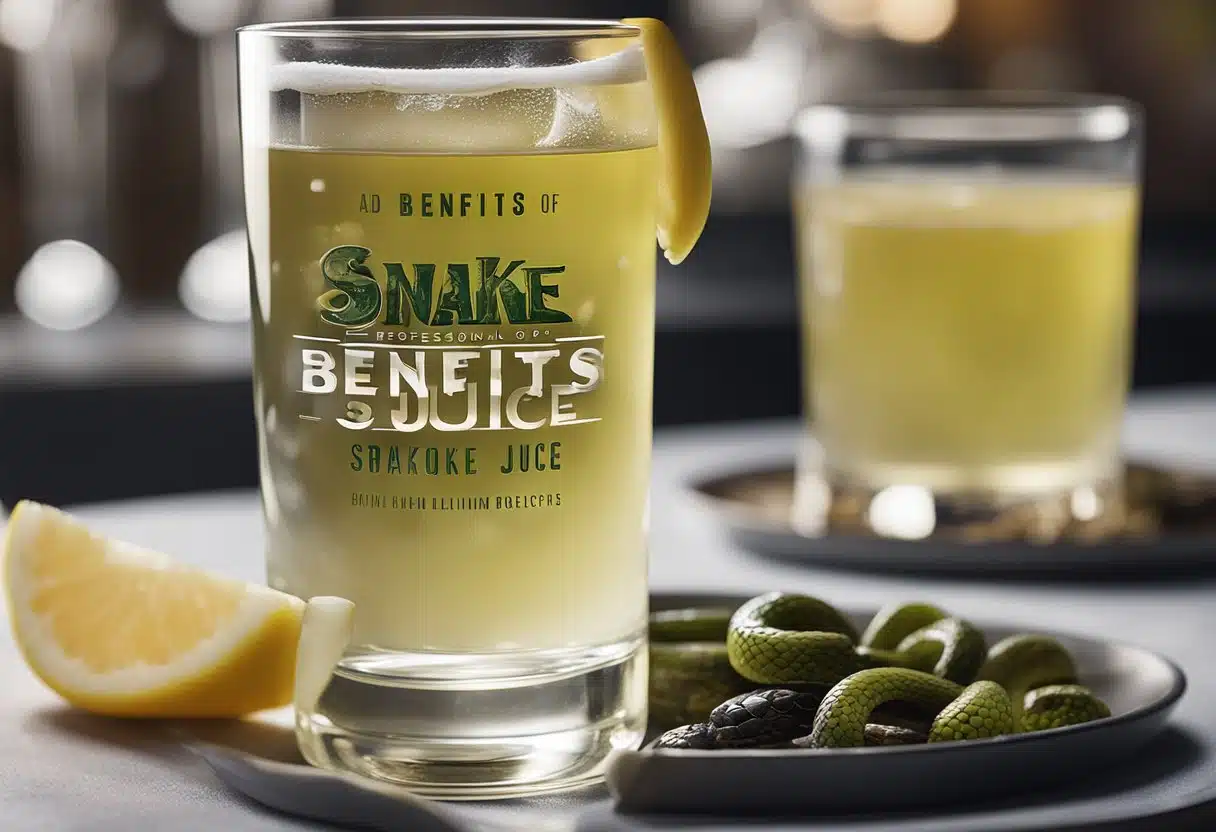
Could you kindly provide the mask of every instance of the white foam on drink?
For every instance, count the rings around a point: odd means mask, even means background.
[[[645,81],[646,77],[644,57],[640,46],[630,46],[619,52],[603,57],[577,63],[546,67],[462,67],[425,69],[411,68],[388,68],[329,64],[317,62],[295,62],[276,66],[271,70],[269,82],[272,91],[293,90],[308,94],[325,95],[379,91],[400,94],[479,95],[518,89],[542,89],[623,84]]]

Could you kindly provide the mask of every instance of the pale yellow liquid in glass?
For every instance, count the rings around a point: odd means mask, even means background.
[[[801,196],[804,323],[807,331],[808,405],[830,466],[840,476],[870,487],[913,482],[945,491],[985,491],[1014,494],[1049,491],[1087,484],[1113,473],[1129,373],[1137,194],[1132,186],[1116,184],[919,180],[902,182],[857,181],[805,191]]]
[[[612,151],[466,155],[362,153],[277,149],[269,150],[270,303],[254,311],[258,409],[265,435],[262,453],[271,583],[299,596],[340,595],[356,602],[356,643],[390,650],[480,653],[607,644],[642,633],[647,609],[645,527],[651,442],[657,157],[654,146]],[[321,276],[321,256],[339,244],[369,248],[366,265],[383,290],[389,263],[399,263],[413,282],[419,264],[435,264],[433,305],[438,303],[448,264],[468,264],[476,288],[480,257],[498,257],[498,274],[513,260],[525,261],[510,277],[531,303],[525,267],[565,267],[539,276],[539,283],[557,288],[535,300],[572,318],[562,323],[517,323],[483,324],[431,325],[414,317],[398,326],[377,322],[354,333],[321,320],[316,299],[329,288]],[[469,386],[450,395],[432,390],[431,405],[446,425],[474,419],[468,430],[395,431],[391,413],[400,403],[390,393],[389,352],[410,364],[421,354],[431,385],[442,385],[444,355],[462,347],[475,354],[452,373],[477,385],[477,407],[468,411]],[[320,350],[333,357],[336,390],[323,394],[302,392],[303,350]],[[543,362],[540,395],[518,397],[510,417],[507,398],[533,383],[535,367],[516,356],[527,351],[557,351]],[[374,353],[354,386],[375,394],[347,395],[347,348]],[[597,387],[554,395],[554,387],[588,383],[586,366],[576,373],[571,356],[577,351],[601,368]],[[491,403],[493,351],[501,357],[499,400]],[[371,426],[349,430],[336,420],[359,423],[369,411],[349,411],[352,400],[370,409]],[[435,448],[438,473],[427,473],[427,448]],[[370,193],[378,196],[378,212],[360,207]],[[407,392],[409,419],[417,413],[418,397]],[[402,193],[410,194],[410,216],[402,216]],[[394,445],[401,471],[388,470]],[[371,447],[378,447],[379,470],[372,471]]]

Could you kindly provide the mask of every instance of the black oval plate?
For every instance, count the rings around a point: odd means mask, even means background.
[[[882,537],[851,521],[815,534],[799,531],[791,521],[795,478],[793,462],[785,465],[735,471],[690,483],[691,494],[717,517],[727,534],[741,547],[764,555],[832,567],[923,573],[1056,575],[1091,574],[1095,566],[1125,572],[1208,569],[1216,568],[1216,478],[1140,465],[1128,465],[1129,499],[1137,518],[1148,523],[1148,529],[1122,535],[1099,535],[1083,524],[1058,539],[1045,543],[986,536],[973,542],[941,532],[919,541]]]
[[[1111,706],[1112,717],[1077,726],[985,740],[917,746],[830,750],[739,750],[693,751],[646,748],[614,754],[606,779],[621,812],[746,814],[878,812],[974,803],[1077,782],[1129,757],[1162,730],[1186,688],[1184,673],[1167,658],[1143,648],[1050,632],[1073,653],[1081,681]],[[652,597],[652,609],[740,605],[746,597],[711,595],[660,595]],[[991,642],[1023,630],[977,622]],[[848,610],[850,616],[862,629],[876,610]]]

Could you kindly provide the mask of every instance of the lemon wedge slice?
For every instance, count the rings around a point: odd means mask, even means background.
[[[237,717],[292,702],[296,654],[305,604],[298,598],[261,586],[238,582],[173,562],[170,557],[97,535],[65,512],[27,500],[17,505],[8,523],[4,571],[12,626],[17,644],[36,676],[71,704],[99,714],[142,717]]]
[[[653,91],[658,128],[658,151],[661,165],[657,226],[657,239],[669,263],[678,264],[686,258],[698,241],[708,216],[712,186],[712,168],[709,140],[692,73],[672,33],[663,22],[650,18],[628,18],[622,22],[640,28],[648,79]]]

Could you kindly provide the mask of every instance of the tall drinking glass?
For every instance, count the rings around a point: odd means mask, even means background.
[[[408,784],[419,792],[450,798],[505,796],[570,786],[597,776],[610,749],[637,745],[646,720],[647,513],[651,442],[656,216],[661,177],[656,108],[640,27],[619,21],[421,19],[263,25],[239,31],[243,151],[253,277],[255,390],[270,584],[299,596],[337,595],[355,601],[354,638],[315,710],[297,716],[302,748],[310,762]]]
[[[1135,106],[1122,100],[1090,97],[971,97],[933,94],[891,97],[862,104],[812,106],[796,123],[803,160],[796,190],[808,411],[817,443],[801,464],[798,521],[814,529],[842,493],[858,502],[873,531],[895,537],[921,538],[953,522],[1026,505],[1047,515],[1092,515],[1120,478],[1119,435],[1130,371],[1139,195],[1139,126]]]

